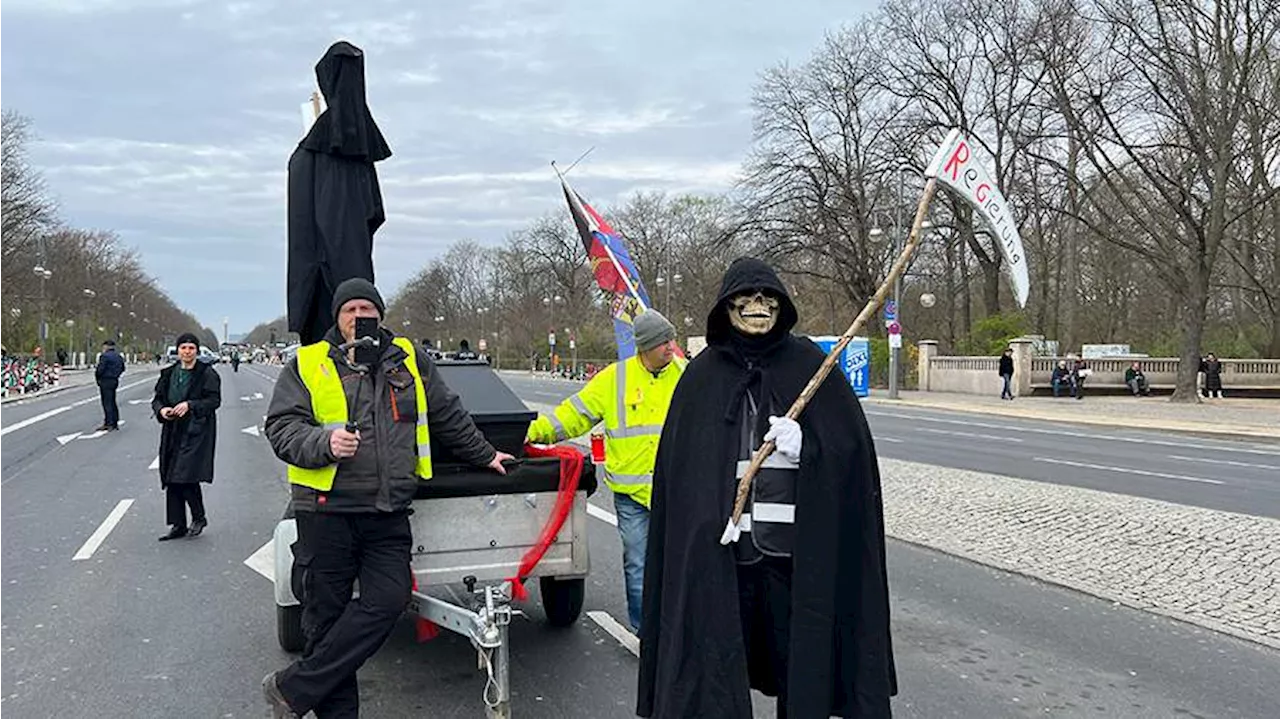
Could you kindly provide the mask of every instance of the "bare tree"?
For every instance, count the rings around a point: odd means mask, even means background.
[[[1059,80],[1090,86],[1090,101],[1082,107],[1063,106],[1074,133],[1080,137],[1084,163],[1069,179],[1081,192],[1084,209],[1077,217],[1099,236],[1142,259],[1177,301],[1181,337],[1180,368],[1174,400],[1193,401],[1211,283],[1226,236],[1242,219],[1258,209],[1256,202],[1239,203],[1233,180],[1250,160],[1248,148],[1239,140],[1256,83],[1266,79],[1267,48],[1273,48],[1280,25],[1280,6],[1265,0],[1224,0],[1207,5],[1191,0],[1103,0],[1097,4],[1100,30],[1107,35],[1110,62],[1106,83],[1098,82],[1096,70],[1076,65]]]

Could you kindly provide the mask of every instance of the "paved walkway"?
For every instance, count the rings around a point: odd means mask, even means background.
[[[884,391],[873,391],[867,402],[959,411],[1012,417],[1140,429],[1160,430],[1261,439],[1280,439],[1280,399],[1223,399],[1205,400],[1198,404],[1174,404],[1167,397],[1089,396],[1079,401],[1068,398],[1024,397],[1011,401],[1001,400],[996,396],[933,392],[903,391],[898,400],[889,400]]]
[[[1110,600],[1280,648],[1280,521],[1091,490],[881,458],[886,530],[893,537],[1075,589]]]

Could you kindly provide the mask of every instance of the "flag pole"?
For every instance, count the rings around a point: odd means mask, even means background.
[[[832,349],[786,414],[789,419],[796,420],[835,365],[838,358],[853,338],[882,305],[894,284],[904,271],[919,242],[921,226],[927,214],[928,207],[936,191],[937,181],[935,177],[930,177],[925,186],[906,245],[892,266],[885,280]],[[777,445],[771,440],[764,443],[754,454],[748,468],[739,482],[732,513],[720,541],[723,546],[737,540],[740,533],[738,525],[754,478],[768,456],[772,454]]]
[[[608,244],[602,242],[601,245],[608,256],[616,272],[626,285],[627,289],[643,310],[647,311],[649,308],[639,294],[626,271],[622,267]],[[563,173],[559,169],[553,160],[551,165],[569,195],[577,210],[585,217],[585,209],[580,206],[580,199],[575,191],[568,185]],[[573,164],[576,165],[578,161]]]

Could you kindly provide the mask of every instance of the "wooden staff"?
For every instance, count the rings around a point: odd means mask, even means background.
[[[929,178],[918,206],[911,231],[904,248],[892,266],[885,280],[838,341],[785,415],[789,419],[796,420],[819,387],[833,368],[847,345],[882,305],[898,277],[903,273],[919,241],[920,230],[936,188],[936,178]],[[733,511],[721,543],[726,545],[736,539],[735,529],[741,518],[753,479],[765,461],[775,450],[775,442],[771,440],[764,443],[754,454],[751,462],[738,485]]]

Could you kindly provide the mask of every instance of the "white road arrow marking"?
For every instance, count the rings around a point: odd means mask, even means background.
[[[100,430],[90,434],[81,436],[79,439],[84,440],[95,439],[107,434],[107,430]]]
[[[134,400],[130,400],[127,402],[131,405],[135,405],[145,403],[151,401],[146,399],[138,399]]]
[[[253,398],[250,396],[242,396],[241,395],[240,400],[245,401],[251,401]]]
[[[244,560],[244,564],[274,583],[274,540],[269,540],[265,544]]]
[[[57,440],[59,444],[64,446],[71,441],[72,441],[81,436],[81,432],[77,432],[71,434],[58,436]]]
[[[159,457],[157,456],[148,467],[149,470],[159,470]]]
[[[260,399],[264,398],[264,397],[263,393],[259,392],[255,392],[253,396],[254,399]]]
[[[253,425],[242,429],[241,432],[257,437],[261,435],[256,425]]]

